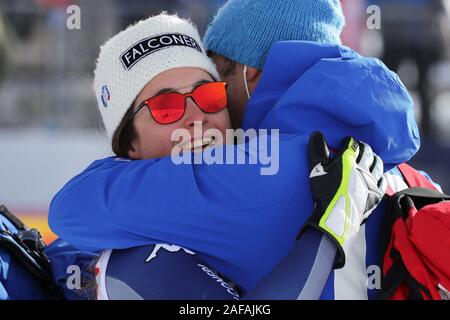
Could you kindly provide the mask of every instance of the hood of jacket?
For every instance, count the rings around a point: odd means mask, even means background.
[[[336,45],[299,41],[283,41],[275,44],[270,51],[262,77],[248,104],[244,117],[243,129],[251,128],[278,129],[283,133],[309,134],[317,130],[323,132],[330,146],[338,148],[342,137],[352,136],[369,144],[383,160],[387,169],[397,164],[407,161],[418,151],[420,144],[418,128],[415,120],[413,100],[397,75],[391,71],[378,59],[364,57],[347,47]]]

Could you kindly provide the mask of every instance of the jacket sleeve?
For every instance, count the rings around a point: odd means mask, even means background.
[[[259,161],[253,164],[211,164],[174,164],[170,157],[154,160],[129,161],[113,157],[96,161],[80,174],[67,183],[53,198],[49,212],[49,225],[55,233],[79,249],[96,251],[113,248],[119,249],[152,244],[158,241],[183,245],[197,250],[220,244],[230,250],[246,241],[248,245],[260,245],[258,241],[270,242],[274,227],[283,221],[294,235],[312,210],[312,198],[309,188],[306,151],[307,137],[296,135],[280,136],[278,157],[273,157],[271,165],[277,174],[263,175],[261,170],[269,165]],[[236,156],[242,153],[249,157],[251,147],[247,144],[223,147],[227,153],[232,149]],[[297,211],[294,222],[286,218],[286,212]],[[269,141],[269,148],[274,148]],[[248,232],[242,233],[243,227]]]

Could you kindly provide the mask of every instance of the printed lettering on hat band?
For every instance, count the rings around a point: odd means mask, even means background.
[[[186,35],[180,34],[165,34],[161,35],[144,39],[135,44],[126,51],[120,55],[120,59],[123,65],[126,70],[130,70],[138,61],[150,54],[165,48],[173,46],[183,46],[192,48],[200,52],[202,52],[201,48],[197,42],[192,38]]]

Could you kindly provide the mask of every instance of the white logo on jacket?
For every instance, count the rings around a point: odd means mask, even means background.
[[[161,249],[163,249],[170,252],[177,252],[181,250],[183,250],[188,254],[195,255],[195,253],[194,252],[189,250],[175,245],[163,244],[156,244],[151,253],[145,261],[146,262],[148,262],[157,257],[157,252]]]

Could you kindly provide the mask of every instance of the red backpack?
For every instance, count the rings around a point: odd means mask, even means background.
[[[450,197],[440,192],[432,183],[416,170],[408,165],[403,164],[398,167],[409,188],[396,193],[389,187],[386,193],[389,198],[389,209],[384,221],[381,237],[381,247],[383,260],[382,271],[381,289],[378,295],[378,299],[408,300],[446,300],[450,298]]]

